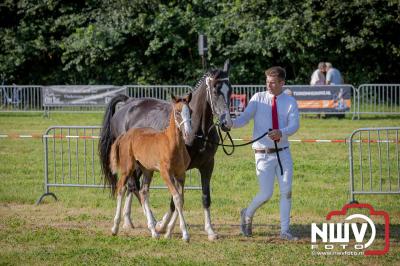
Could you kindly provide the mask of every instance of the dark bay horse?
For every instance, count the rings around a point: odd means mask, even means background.
[[[110,156],[110,166],[114,174],[120,173],[116,189],[117,197],[117,207],[112,230],[113,236],[118,233],[121,214],[121,209],[122,199],[127,189],[127,182],[137,167],[141,169],[143,176],[142,186],[139,193],[142,207],[148,222],[148,227],[154,238],[158,238],[158,234],[155,229],[156,223],[149,204],[149,188],[154,171],[158,171],[172,196],[174,204],[176,208],[174,215],[174,221],[167,232],[166,237],[169,238],[175,223],[175,217],[179,216],[183,241],[189,241],[189,235],[183,213],[183,202],[185,175],[186,170],[190,162],[190,157],[185,145],[185,141],[190,135],[192,130],[191,125],[191,115],[189,104],[192,95],[190,94],[184,98],[177,98],[172,95],[172,110],[167,128],[162,131],[156,130],[152,128],[132,128],[117,138],[112,146]],[[132,192],[128,191],[127,197],[131,197]],[[125,202],[130,205],[131,202]],[[125,209],[129,208],[125,205]]]
[[[229,79],[230,60],[226,60],[223,69],[216,69],[208,71],[197,83],[194,89],[190,107],[192,111],[192,123],[193,133],[192,137],[186,144],[191,160],[188,169],[198,169],[201,175],[202,193],[202,200],[205,216],[205,230],[210,240],[216,239],[217,235],[212,228],[210,210],[211,201],[210,190],[210,182],[214,166],[214,157],[218,147],[219,137],[213,121],[215,116],[224,131],[229,131],[232,125],[229,111],[230,99],[232,88]],[[168,118],[171,111],[170,103],[160,100],[148,98],[130,98],[124,95],[118,95],[111,100],[105,112],[99,144],[99,152],[102,169],[106,182],[111,185],[112,191],[116,188],[116,180],[109,166],[109,157],[111,146],[117,137],[131,128],[149,127],[160,130],[166,128],[168,124]],[[157,232],[164,232],[175,208],[171,198],[170,209],[156,226]],[[131,227],[130,214],[130,208],[125,213],[124,227]],[[140,169],[134,173],[135,182],[131,187],[139,187],[138,180],[141,174]],[[116,111],[117,104],[123,105]],[[131,202],[131,197],[126,199]],[[204,141],[205,137],[210,141]]]

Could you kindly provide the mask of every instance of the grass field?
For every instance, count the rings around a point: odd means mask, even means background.
[[[254,218],[254,238],[245,238],[239,235],[239,210],[247,205],[258,190],[251,147],[237,148],[234,154],[228,158],[220,149],[216,157],[216,164],[212,182],[212,221],[220,239],[210,243],[203,229],[204,221],[200,191],[188,191],[185,195],[185,214],[191,236],[190,244],[182,242],[178,225],[171,240],[151,239],[141,207],[134,201],[132,212],[135,230],[121,230],[118,236],[110,236],[115,206],[115,201],[109,197],[109,190],[84,188],[52,188],[58,197],[59,201],[48,198],[39,206],[33,205],[43,192],[43,145],[41,139],[23,139],[1,138],[0,145],[0,265],[54,265],[58,264],[75,265],[89,264],[104,265],[155,265],[238,265],[245,264],[260,265],[400,265],[400,195],[384,196],[357,196],[359,202],[372,204],[375,209],[388,212],[390,216],[390,252],[383,256],[316,256],[311,254],[310,241],[311,223],[323,223],[329,211],[341,209],[349,200],[349,178],[348,145],[343,143],[292,143],[291,148],[294,160],[293,200],[292,209],[292,230],[302,238],[298,242],[289,243],[279,240],[279,191],[276,183],[273,198],[259,210]],[[0,113],[0,134],[41,134],[51,125],[101,125],[102,114],[52,114],[50,118],[44,118],[39,114]],[[354,129],[366,127],[400,126],[400,117],[384,118],[371,117],[359,120],[343,119],[320,119],[302,116],[300,129],[291,139],[345,139]],[[156,218],[160,219],[169,204],[169,196],[165,190],[152,190],[150,201]],[[251,125],[232,132],[234,137],[251,137]]]

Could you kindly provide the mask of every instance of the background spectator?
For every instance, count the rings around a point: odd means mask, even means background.
[[[333,67],[331,63],[329,62],[327,62],[325,63],[326,67],[326,85],[338,85],[343,84],[343,79],[341,74],[340,71]]]
[[[324,62],[320,62],[318,65],[318,69],[316,69],[313,73],[311,77],[310,85],[325,85],[326,78],[325,77],[326,70],[326,66]]]

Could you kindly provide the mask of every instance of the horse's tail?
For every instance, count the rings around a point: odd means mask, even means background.
[[[113,176],[116,177],[118,172],[119,166],[119,155],[120,141],[123,134],[119,136],[112,145],[111,148],[109,159],[110,163],[110,169],[111,171]],[[114,178],[112,183],[110,184],[111,186],[111,191],[112,195],[115,195],[117,182],[117,178]]]
[[[103,120],[103,124],[100,136],[98,148],[101,165],[102,172],[105,178],[104,181],[106,185],[110,185],[112,194],[114,194],[115,189],[117,181],[117,175],[113,174],[110,168],[110,157],[111,147],[113,143],[117,136],[113,136],[111,128],[111,120],[115,112],[116,105],[120,102],[124,102],[129,99],[129,97],[121,94],[116,96],[111,100],[106,109]]]

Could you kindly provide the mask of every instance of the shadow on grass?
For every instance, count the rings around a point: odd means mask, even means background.
[[[377,116],[379,115],[366,115],[360,114],[360,120],[364,120],[362,119],[369,120],[383,120],[381,119],[388,120],[398,120],[400,119],[400,115],[383,115]]]
[[[253,224],[253,237],[249,238],[241,236],[240,232],[240,228],[239,224],[214,224],[214,229],[220,235],[220,239],[243,238],[242,240],[250,241],[254,241],[281,242],[279,237],[280,229],[280,224]],[[292,224],[290,227],[292,232],[295,236],[299,237],[298,243],[309,243],[311,238],[311,224]],[[396,243],[400,243],[399,234],[400,236],[400,224],[390,224],[390,241]],[[194,235],[198,235],[203,234],[204,224],[190,224],[189,227],[193,229],[189,231]],[[384,240],[385,235],[385,224],[375,224],[376,230],[376,238]],[[354,236],[350,236],[351,239],[354,239]]]
[[[44,111],[37,111],[33,112],[0,112],[0,117],[43,117],[44,115]]]

